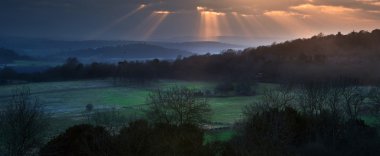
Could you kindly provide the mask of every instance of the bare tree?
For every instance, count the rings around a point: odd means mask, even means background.
[[[335,119],[340,120],[344,118],[351,119],[357,119],[359,115],[360,110],[365,101],[366,96],[363,94],[363,90],[356,84],[352,84],[343,82],[335,81],[329,81],[325,82],[313,82],[307,83],[301,86],[299,90],[298,96],[299,108],[306,114],[313,114],[317,116],[323,111],[331,113],[335,118]]]
[[[32,154],[43,142],[44,137],[48,127],[48,121],[49,115],[44,111],[44,106],[39,103],[37,99],[32,97],[29,88],[20,88],[15,90],[9,103],[6,105],[5,109],[1,110],[0,115],[1,126],[0,131],[1,135],[0,146],[1,150],[7,155],[12,156],[22,156]]]
[[[147,99],[147,103],[149,104],[149,109],[147,113],[148,117],[155,122],[162,123],[166,123],[178,125],[187,124],[193,124],[197,125],[201,124],[207,120],[211,113],[210,107],[206,98],[196,96],[196,91],[191,89],[179,87],[175,87],[164,90],[160,89],[156,90],[149,95]]]
[[[354,120],[358,119],[359,115],[360,112],[359,112],[362,106],[365,102],[364,101],[366,97],[362,94],[362,90],[357,86],[346,86],[341,89],[343,89],[342,96],[343,104],[343,108],[345,113],[349,120],[350,119]]]
[[[299,106],[303,113],[308,114],[313,114],[317,116],[318,115],[325,109],[326,109],[326,100],[328,96],[329,91],[329,87],[325,83],[319,82],[309,82],[302,85],[299,90],[298,97]]]
[[[369,95],[369,99],[371,100],[373,109],[373,112],[378,115],[379,113],[380,115],[380,86],[375,86],[377,87],[372,88]]]
[[[329,110],[331,114],[334,118],[337,121],[341,119],[343,114],[342,99],[342,95],[344,90],[342,88],[330,86],[328,89],[325,104],[326,102],[326,110]]]
[[[261,99],[259,101],[255,101],[253,104],[249,105],[245,108],[244,112],[250,114],[255,112],[258,113],[272,109],[276,109],[283,110],[287,107],[292,107],[293,104],[295,99],[295,95],[294,95],[292,87],[288,86],[280,86],[280,87],[272,89],[265,89]]]

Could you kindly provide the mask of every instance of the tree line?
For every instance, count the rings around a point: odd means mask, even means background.
[[[112,77],[119,80],[127,80],[146,81],[165,78],[193,80],[247,81],[290,82],[298,82],[330,78],[349,77],[361,80],[363,82],[371,84],[379,83],[380,74],[376,69],[379,64],[380,55],[379,51],[380,34],[380,30],[374,30],[370,32],[363,31],[350,33],[344,36],[340,33],[333,35],[326,35],[320,34],[308,39],[298,39],[281,43],[275,43],[269,46],[262,46],[238,51],[234,50],[226,50],[219,54],[215,54],[195,55],[183,58],[179,57],[175,60],[162,60],[156,59],[144,61],[123,61],[116,64],[102,63],[83,64],[74,58],[70,58],[62,65],[51,68],[44,72],[32,73],[28,74],[15,72],[9,68],[3,68],[0,72],[0,79],[4,83],[10,80],[37,81],[54,81],[83,79],[104,78]]]

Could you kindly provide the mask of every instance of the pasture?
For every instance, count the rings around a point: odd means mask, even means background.
[[[7,103],[15,88],[26,87],[30,88],[33,97],[36,97],[40,103],[46,106],[46,110],[52,115],[52,122],[51,135],[57,134],[68,127],[76,124],[87,123],[89,122],[86,116],[86,104],[92,104],[97,112],[107,111],[113,109],[118,110],[122,115],[132,119],[135,118],[144,118],[144,111],[147,109],[146,98],[152,90],[159,88],[167,88],[175,86],[182,86],[199,90],[206,90],[213,91],[216,85],[214,82],[186,81],[170,80],[161,80],[148,84],[140,85],[124,83],[124,84],[117,83],[110,79],[105,80],[74,81],[60,82],[53,82],[35,83],[16,85],[0,86],[0,110]],[[243,117],[243,110],[246,105],[252,103],[260,98],[265,88],[270,88],[277,85],[260,83],[254,87],[256,94],[255,96],[241,96],[219,97],[208,97],[209,103],[213,112],[209,126],[216,128],[221,128],[221,130],[213,130],[206,133],[206,142],[210,142],[214,140],[224,141],[229,139],[236,133],[231,130],[223,128],[230,126]],[[369,125],[380,125],[379,119],[369,115],[361,116]]]
[[[166,88],[174,86],[185,86],[193,89],[206,90],[213,90],[216,84],[212,82],[186,81],[166,80],[161,80],[148,84],[143,85],[123,84],[118,84],[112,80],[109,79],[105,80],[77,81],[59,82],[49,82],[2,86],[0,88],[0,108],[8,101],[12,93],[15,88],[26,87],[30,88],[32,95],[38,99],[40,103],[46,106],[47,111],[52,114],[53,126],[54,131],[58,130],[62,130],[72,125],[86,122],[85,113],[87,104],[93,104],[95,111],[103,111],[111,108],[115,108],[120,111],[123,115],[133,117],[144,117],[144,112],[147,106],[145,100],[151,91],[157,88]],[[230,125],[242,118],[242,110],[244,106],[254,101],[259,96],[236,96],[234,97],[212,97],[208,98],[211,107],[213,111],[211,122],[217,125]],[[267,84],[260,84],[255,87],[258,92],[269,85]]]

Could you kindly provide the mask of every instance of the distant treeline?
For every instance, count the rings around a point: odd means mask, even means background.
[[[24,74],[12,72],[10,68],[4,68],[0,73],[0,79],[7,80],[44,81],[67,80],[102,78],[114,77],[120,79],[128,79],[144,81],[154,79],[167,78],[201,80],[244,81],[254,81],[258,80],[262,81],[277,82],[292,81],[296,82],[320,79],[332,79],[340,77],[347,77],[360,80],[367,83],[376,83],[380,77],[380,72],[376,69],[380,64],[380,30],[375,30],[371,32],[363,31],[350,33],[346,35],[339,33],[335,35],[327,35],[320,34],[308,39],[299,39],[282,43],[246,49],[241,51],[227,50],[219,54],[194,55],[189,57],[179,58],[173,61],[168,61],[155,59],[147,61],[124,61],[117,64],[95,63],[85,65],[80,63],[74,58],[69,58],[64,65],[58,66],[41,73]]]

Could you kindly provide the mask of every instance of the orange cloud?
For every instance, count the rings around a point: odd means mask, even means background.
[[[157,14],[167,14],[165,15],[173,13],[175,13],[170,11],[165,11],[159,10],[161,11],[155,11],[152,13]]]
[[[298,13],[289,11],[281,11],[275,10],[277,11],[268,11],[264,12],[264,15],[269,16],[281,16],[279,17],[283,16],[285,17],[288,16],[295,16],[299,17],[306,18],[310,17],[310,15]]]
[[[341,14],[354,13],[360,11],[360,9],[356,9],[340,6],[334,6],[322,5],[304,4],[300,4],[302,5],[294,6],[290,7],[290,9],[298,11],[307,12],[316,12],[328,14]]]
[[[198,12],[199,11],[204,11],[208,9],[206,7],[198,6],[197,7]]]
[[[208,14],[222,16],[226,15],[226,13],[214,11],[213,9],[206,8],[208,7],[197,6],[197,11],[201,13],[202,14]]]
[[[357,0],[355,1],[359,2],[370,5],[376,6],[380,6],[380,1],[376,0]]]

